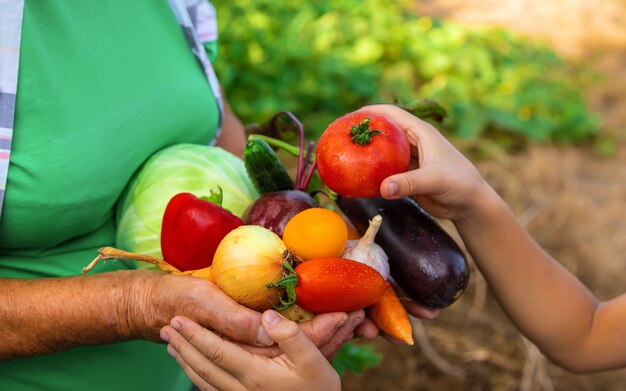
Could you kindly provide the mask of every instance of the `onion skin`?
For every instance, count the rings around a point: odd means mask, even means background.
[[[280,303],[281,290],[277,288],[266,288],[267,285],[278,281],[283,277],[282,268],[287,253],[285,245],[279,237],[269,230],[260,226],[245,225],[237,228],[226,235],[217,248],[210,271],[210,279],[225,293],[239,303],[254,310],[263,311],[271,308]]]

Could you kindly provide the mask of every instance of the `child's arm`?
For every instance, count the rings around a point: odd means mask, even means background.
[[[431,125],[394,106],[378,105],[365,108],[387,115],[404,130],[416,152],[419,168],[410,172],[389,177],[381,184],[381,192],[387,199],[414,195],[425,209],[435,216],[452,220],[470,252],[504,310],[519,329],[556,363],[573,372],[597,371],[626,366],[626,295],[601,303],[587,290],[585,286],[541,248],[518,223],[515,216],[505,203],[481,176],[476,168]]]
[[[267,310],[262,317],[262,324],[267,334],[277,343],[284,353],[274,358],[253,354],[232,343],[225,340],[190,320],[183,317],[175,317],[170,325],[162,329],[161,335],[169,342],[168,349],[191,380],[199,389],[240,390],[256,389],[261,390],[303,390],[340,390],[340,380],[337,373],[316,347],[294,322],[289,321],[273,310]]]

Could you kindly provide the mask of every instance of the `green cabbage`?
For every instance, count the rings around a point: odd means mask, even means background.
[[[223,206],[237,216],[241,217],[249,205],[257,198],[258,194],[248,176],[242,160],[234,155],[218,147],[190,144],[178,144],[162,150],[150,157],[132,179],[119,202],[117,212],[118,227],[116,241],[116,247],[129,251],[161,258],[160,237],[162,219],[166,205],[173,196],[181,192],[190,192],[197,196],[206,196],[212,188],[219,186],[223,192]]]

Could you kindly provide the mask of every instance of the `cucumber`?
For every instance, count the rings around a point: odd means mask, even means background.
[[[244,164],[247,172],[254,186],[261,194],[265,193],[290,190],[294,190],[294,183],[276,154],[269,144],[263,140],[257,139],[252,139],[247,141],[244,151]]]

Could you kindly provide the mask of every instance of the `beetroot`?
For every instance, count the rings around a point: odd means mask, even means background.
[[[294,190],[284,190],[264,193],[248,207],[242,219],[246,225],[260,225],[270,230],[282,238],[284,227],[293,216],[302,211],[309,208],[318,207],[318,205],[306,191],[313,174],[316,169],[316,163],[312,157],[315,143],[311,140],[305,152],[305,139],[303,126],[297,118],[290,112],[279,112],[270,120],[271,128],[275,127],[275,122],[284,115],[297,127],[299,135],[299,149],[279,140],[264,136],[251,136],[265,141],[270,145],[281,148],[298,157],[298,163]]]
[[[300,190],[292,190],[288,191],[283,191],[266,193],[262,195],[253,203],[249,207],[244,214],[243,218],[244,224],[260,225],[270,230],[281,237],[286,223],[296,214],[306,209],[318,206],[308,193]]]

